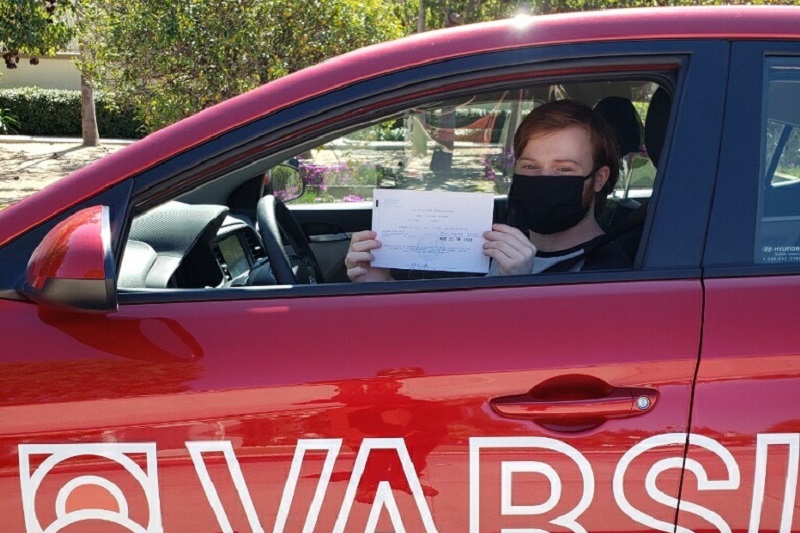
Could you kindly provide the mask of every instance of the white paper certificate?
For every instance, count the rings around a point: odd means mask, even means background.
[[[373,194],[372,228],[383,245],[374,251],[373,266],[402,269],[486,273],[489,267],[489,258],[483,254],[484,232],[491,230],[494,204],[493,194],[477,193],[374,189]]]

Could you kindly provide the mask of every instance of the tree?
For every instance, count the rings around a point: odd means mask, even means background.
[[[74,28],[69,19],[75,6],[69,1],[47,0],[0,0],[0,42],[6,67],[11,69],[17,68],[20,53],[33,56],[30,61],[34,65],[39,64],[36,56],[53,54],[68,43],[74,37]]]
[[[769,5],[797,5],[800,0],[538,0],[531,3],[536,13],[545,14],[578,11],[601,10],[615,8],[673,6],[718,5],[748,5],[752,4]]]
[[[460,23],[469,23],[500,19],[512,16],[519,11],[529,11],[536,14],[541,14],[610,9],[614,8],[697,5],[748,4],[775,5],[800,5],[800,0],[526,0],[392,0],[407,33],[413,33],[419,24],[419,31],[440,28],[448,25],[448,18],[451,13],[457,16]],[[420,21],[418,13],[425,13],[425,19]]]
[[[35,65],[39,64],[38,56],[51,55],[63,48],[74,38],[77,32],[75,17],[76,10],[80,8],[79,0],[0,0],[0,42],[6,67],[12,69],[18,66],[20,54],[31,55],[30,64]],[[92,86],[86,76],[81,76],[82,107],[82,137],[84,146],[94,146],[99,143]]]
[[[361,46],[398,37],[402,33],[392,6],[381,0],[309,0],[302,2],[262,0],[186,0],[179,2],[165,2],[161,0],[90,0],[84,13],[88,54],[81,64],[82,71],[135,107],[147,129],[153,131],[218,102],[304,67]]]
[[[406,33],[419,32],[431,29],[436,29],[457,24],[463,24],[501,19],[513,15],[521,2],[514,0],[393,0],[395,10]]]

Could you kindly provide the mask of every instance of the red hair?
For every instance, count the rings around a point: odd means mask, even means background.
[[[523,119],[514,136],[514,157],[519,158],[528,142],[531,138],[556,132],[571,127],[578,126],[584,128],[589,134],[593,159],[593,170],[606,166],[610,169],[609,176],[602,190],[596,194],[595,201],[596,212],[604,208],[606,196],[613,191],[619,176],[619,157],[613,131],[603,117],[596,113],[587,105],[571,100],[559,100],[546,103],[535,108]]]

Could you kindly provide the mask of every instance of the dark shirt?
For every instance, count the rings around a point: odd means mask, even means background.
[[[602,235],[569,249],[551,253],[570,256],[542,271],[546,273],[557,272],[565,272],[576,270],[576,266],[581,263],[577,270],[584,271],[612,270],[627,269],[632,267],[633,261],[616,241],[607,242],[607,235]],[[538,256],[546,256],[547,252],[540,252]],[[572,256],[573,252],[582,251],[582,253]]]

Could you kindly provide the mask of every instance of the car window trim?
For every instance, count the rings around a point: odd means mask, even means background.
[[[201,302],[240,300],[268,300],[289,298],[366,296],[392,294],[427,293],[447,291],[471,291],[477,289],[486,290],[517,287],[522,288],[644,282],[700,280],[700,268],[669,271],[635,271],[627,270],[528,275],[518,276],[500,276],[397,281],[377,283],[344,283],[313,285],[219,288],[213,289],[140,289],[119,291],[119,305],[131,305],[161,303]]]

